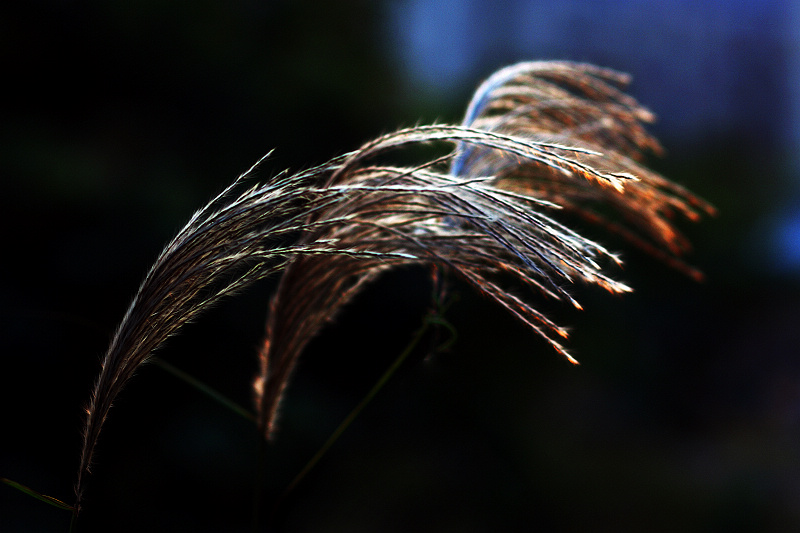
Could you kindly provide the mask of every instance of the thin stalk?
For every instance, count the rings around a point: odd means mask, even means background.
[[[398,356],[356,407],[352,410],[288,486],[279,500],[279,502],[285,499],[288,495],[313,468],[372,400],[402,364],[415,349],[432,325],[442,325],[453,331],[452,327],[437,315],[427,317],[406,347]]]
[[[4,478],[0,478],[0,482],[1,482],[26,494],[57,508],[74,512],[74,507],[61,501],[59,499],[49,496],[43,494],[17,482]]]
[[[250,412],[225,396],[201,381],[167,362],[157,357],[152,357],[151,361],[158,366],[169,373],[192,386],[237,414],[250,421],[255,423],[255,416]]]

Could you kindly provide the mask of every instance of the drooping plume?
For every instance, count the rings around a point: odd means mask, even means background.
[[[137,292],[107,351],[87,411],[82,453],[76,489],[78,509],[95,447],[112,402],[137,369],[164,341],[218,300],[266,276],[283,272],[278,288],[271,301],[266,336],[260,355],[260,373],[254,385],[259,427],[267,437],[273,434],[279,403],[298,358],[309,341],[365,285],[387,270],[402,265],[432,265],[452,272],[546,338],[556,350],[572,360],[560,341],[567,333],[536,309],[533,303],[508,292],[506,282],[522,283],[542,295],[577,304],[564,287],[577,282],[599,285],[615,293],[630,289],[605,273],[604,266],[620,262],[615,256],[552,218],[559,210],[568,210],[609,227],[652,251],[659,250],[677,266],[684,265],[675,258],[688,247],[674,226],[675,213],[694,221],[710,207],[678,186],[641,166],[641,154],[659,149],[642,125],[653,117],[617,87],[625,78],[614,72],[587,65],[542,62],[520,64],[500,71],[479,88],[462,125],[419,126],[385,135],[348,154],[301,173],[284,173],[258,184],[254,167],[198,212],[161,253]],[[389,164],[394,153],[422,144],[442,146],[441,156],[408,167]],[[610,208],[619,220],[595,210],[598,206]]]
[[[678,256],[690,250],[690,244],[675,226],[676,217],[698,222],[702,214],[714,214],[714,208],[679,185],[646,168],[641,162],[650,152],[660,156],[663,151],[658,141],[647,132],[643,125],[656,120],[653,114],[619,88],[629,82],[628,75],[591,65],[547,61],[519,63],[496,72],[480,86],[469,106],[463,126],[546,142],[584,147],[587,153],[566,155],[585,167],[608,175],[634,179],[607,186],[591,186],[592,172],[557,172],[545,166],[515,158],[506,152],[480,147],[462,146],[451,165],[455,174],[497,175],[496,186],[550,201],[590,222],[607,228],[689,275],[699,278],[700,273],[681,261]]]
[[[332,176],[329,185],[355,185],[366,180],[407,188],[403,195],[383,193],[356,197],[346,207],[358,223],[335,228],[341,242],[371,250],[378,237],[385,243],[405,246],[416,258],[405,263],[438,264],[453,271],[491,299],[495,300],[549,341],[554,348],[572,360],[557,338],[566,334],[528,303],[513,296],[499,284],[504,276],[538,288],[542,294],[576,303],[561,287],[564,281],[598,284],[615,293],[629,288],[608,278],[601,270],[602,259],[618,260],[597,244],[582,237],[545,215],[563,208],[611,229],[690,274],[697,274],[677,258],[689,245],[673,226],[675,212],[693,221],[712,208],[677,185],[640,165],[646,152],[661,152],[660,144],[643,128],[654,116],[619,88],[628,78],[619,73],[589,65],[560,62],[528,62],[501,69],[479,87],[460,127],[432,126],[402,131],[370,142],[352,154]],[[278,406],[294,365],[307,343],[366,284],[390,266],[377,259],[361,260],[296,256],[288,265],[272,300],[255,392],[259,421],[267,437],[273,433]],[[449,142],[453,149],[442,158],[413,167],[368,167],[372,157],[413,143]],[[447,193],[426,189],[411,196],[409,187],[447,186]],[[620,220],[608,218],[594,208],[604,206],[620,216]],[[309,238],[329,239],[331,227]]]

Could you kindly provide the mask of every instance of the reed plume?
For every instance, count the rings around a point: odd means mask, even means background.
[[[464,147],[453,160],[453,172],[460,174],[498,175],[496,186],[548,200],[594,224],[605,227],[692,277],[701,278],[701,273],[680,260],[679,256],[690,250],[690,244],[673,223],[678,217],[698,222],[702,214],[715,214],[713,206],[671,181],[645,167],[641,162],[650,153],[661,155],[663,150],[659,142],[643,126],[656,120],[654,114],[619,89],[630,82],[629,75],[591,65],[566,62],[524,62],[499,70],[483,83],[468,107],[463,126],[521,136],[534,140],[584,147],[587,152],[569,155],[590,169],[598,169],[607,175],[631,178],[612,187],[594,187],[585,181],[593,173],[559,172],[549,167],[511,157],[502,151],[484,147]]]
[[[574,363],[557,338],[567,334],[528,303],[513,296],[494,281],[494,274],[504,273],[550,296],[577,304],[561,286],[561,281],[596,283],[613,292],[628,291],[628,287],[603,275],[599,259],[619,260],[604,249],[545,216],[544,212],[565,209],[607,227],[697,278],[700,274],[676,258],[689,247],[672,222],[675,213],[696,221],[702,212],[712,212],[712,207],[639,163],[647,152],[661,153],[660,144],[643,127],[654,115],[618,88],[629,81],[624,74],[590,65],[561,62],[525,62],[502,69],[485,81],[475,93],[460,128],[440,126],[417,128],[385,136],[352,153],[328,184],[356,184],[366,178],[396,183],[467,183],[451,189],[452,195],[426,193],[415,196],[402,213],[391,206],[370,206],[368,227],[349,226],[336,229],[344,241],[365,243],[390,229],[393,234],[413,244],[416,258],[403,262],[445,265],[535,330]],[[254,385],[259,422],[267,438],[273,433],[278,406],[289,376],[303,348],[354,294],[388,267],[378,260],[358,261],[343,257],[323,258],[296,256],[287,266],[271,304],[266,337],[260,353],[260,373]],[[455,144],[453,152],[440,159],[411,168],[362,167],[369,158],[402,144],[430,141],[436,139]],[[596,206],[613,209],[623,218],[620,222],[596,210]],[[315,238],[331,238],[321,230]],[[359,209],[355,200],[346,208]]]
[[[98,437],[113,400],[137,368],[170,336],[216,301],[263,277],[282,272],[279,286],[271,301],[265,341],[260,352],[260,372],[253,384],[259,427],[267,438],[273,434],[280,402],[294,366],[305,346],[363,287],[385,271],[403,265],[427,265],[450,270],[547,339],[553,347],[574,362],[560,342],[567,332],[538,311],[531,302],[508,291],[508,282],[518,282],[541,294],[580,306],[565,288],[576,282],[600,285],[613,293],[631,290],[605,273],[605,265],[620,263],[615,255],[552,218],[560,210],[568,210],[614,229],[638,244],[663,255],[683,268],[677,257],[688,247],[671,220],[676,213],[694,221],[711,207],[640,164],[642,154],[660,149],[641,125],[653,116],[618,88],[626,79],[619,73],[587,65],[558,62],[524,63],[499,71],[479,88],[461,125],[418,126],[387,134],[327,163],[296,174],[283,173],[260,184],[253,184],[260,161],[196,214],[163,251],[141,285],[107,351],[86,414],[83,448],[76,488],[78,509]],[[441,155],[415,165],[390,165],[392,153],[425,143],[441,146]],[[622,218],[618,221],[596,210],[607,205]]]

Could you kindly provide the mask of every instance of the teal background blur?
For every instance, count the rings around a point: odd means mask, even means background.
[[[311,167],[394,128],[437,121],[457,122],[480,79],[506,64],[526,59],[564,59],[592,62],[633,74],[632,93],[660,117],[651,130],[663,141],[668,155],[650,165],[717,205],[719,216],[685,228],[696,248],[688,260],[706,273],[706,282],[696,283],[601,231],[584,229],[627,260],[618,275],[637,291],[620,299],[590,288],[575,287],[583,313],[542,301],[542,308],[573,331],[568,346],[583,365],[575,368],[500,310],[455,282],[456,302],[445,315],[459,333],[451,350],[428,358],[419,348],[296,491],[279,501],[285,487],[410,340],[428,307],[430,288],[424,271],[394,272],[373,285],[310,346],[289,388],[277,441],[268,447],[263,529],[273,531],[792,531],[800,528],[800,9],[792,1],[747,1],[349,1],[109,2],[36,0],[0,7],[0,65],[5,93],[0,111],[0,236],[4,253],[0,268],[0,475],[70,502],[78,461],[82,412],[109,338],[157,253],[194,211],[268,150],[277,148],[267,172]],[[156,367],[143,367],[117,401],[101,439],[79,531],[250,531],[257,438],[249,424]],[[159,355],[246,406],[273,279],[217,306],[167,344]],[[68,531],[69,515],[0,485],[0,531]]]

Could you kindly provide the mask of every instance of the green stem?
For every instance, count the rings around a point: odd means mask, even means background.
[[[289,485],[281,498],[282,501],[300,482],[325,454],[376,395],[417,346],[430,326],[438,321],[428,318],[419,329],[411,341],[395,360],[361,401],[340,424],[333,433]]]
[[[184,381],[223,405],[239,415],[252,422],[255,422],[255,416],[247,410],[220,393],[194,377],[161,359],[156,357],[152,357],[151,361],[164,370],[176,377]]]
[[[74,507],[67,504],[53,497],[45,495],[17,482],[4,478],[0,478],[0,482],[1,482],[22,492],[37,499],[60,509],[74,512]]]

